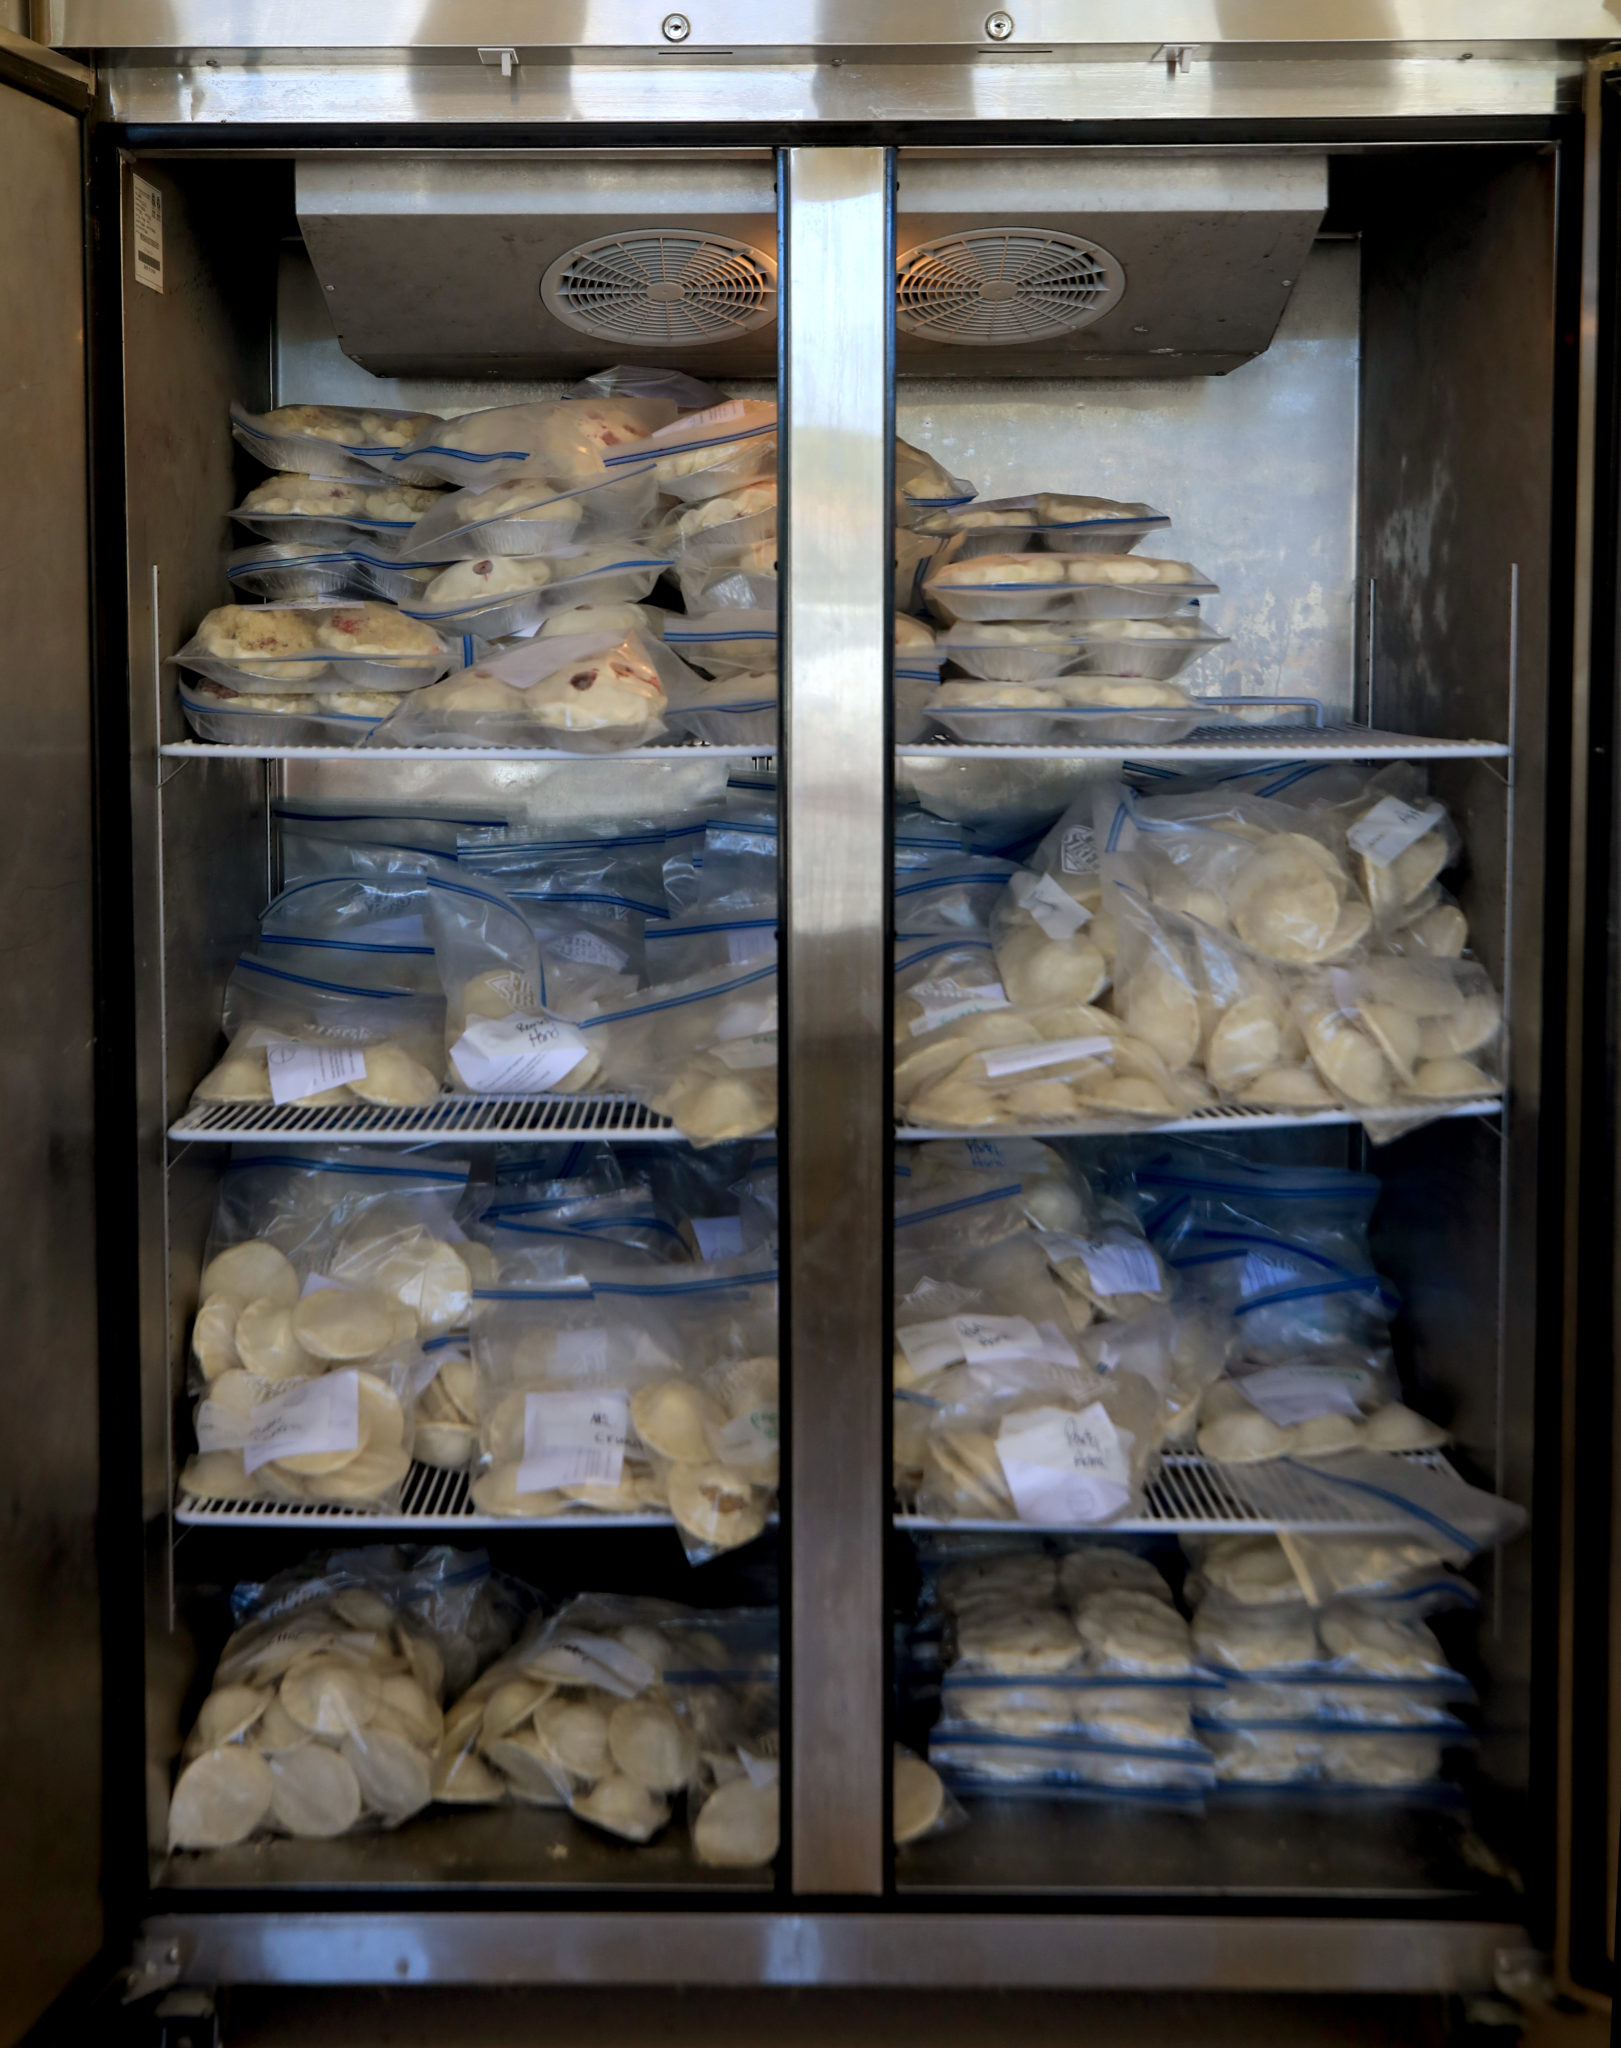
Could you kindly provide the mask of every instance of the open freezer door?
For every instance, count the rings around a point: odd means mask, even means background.
[[[85,338],[84,161],[91,74],[57,54],[0,31],[0,345],[0,411],[7,423],[10,487],[0,498],[0,720],[0,959],[0,1154],[7,1172],[0,1268],[6,1426],[0,1433],[0,1663],[8,1677],[0,1693],[0,1884],[0,2041],[14,2042],[94,1959],[103,1944],[101,1631],[96,1548],[99,1461],[95,1198],[91,628]]]

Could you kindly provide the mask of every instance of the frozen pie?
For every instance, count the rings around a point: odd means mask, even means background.
[[[552,562],[542,557],[492,556],[453,565],[434,578],[422,595],[425,608],[442,609],[470,605],[540,588],[552,581]]]

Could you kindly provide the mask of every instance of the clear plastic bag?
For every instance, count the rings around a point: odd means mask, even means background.
[[[272,470],[313,471],[339,454],[350,458],[342,473],[366,482],[375,476],[375,459],[385,458],[433,429],[436,415],[394,408],[291,404],[256,414],[233,400],[230,410],[233,438]]]
[[[239,1625],[223,1648],[210,1688],[184,1746],[166,1828],[172,1851],[211,1850],[273,1835],[328,1838],[364,1828],[397,1826],[428,1806],[447,1693],[470,1683],[476,1668],[509,1638],[514,1614],[483,1553],[436,1549],[417,1554],[382,1546],[318,1557],[259,1586],[239,1586],[233,1599]]]
[[[352,1511],[398,1512],[411,1462],[416,1394],[425,1374],[419,1347],[410,1339],[371,1351],[358,1365],[303,1351],[303,1343],[321,1341],[351,1347],[367,1344],[389,1321],[372,1292],[322,1288],[302,1296],[291,1312],[257,1313],[253,1303],[238,1318],[234,1341],[244,1358],[278,1366],[276,1371],[229,1368],[211,1380],[195,1411],[198,1457],[182,1476],[182,1491],[235,1500],[260,1498],[334,1503]],[[320,1322],[303,1312],[311,1301],[318,1307]]]
[[[245,694],[279,695],[355,691],[415,691],[435,682],[451,667],[451,651],[438,634],[394,606],[373,600],[345,606],[271,605],[219,607],[207,614],[190,641],[169,660]]]
[[[714,677],[776,671],[778,635],[776,611],[731,609],[692,616],[671,616],[665,631],[665,641],[690,663]]]
[[[580,1253],[554,1245],[505,1255],[498,1287],[477,1293],[473,1319],[473,1352],[478,1371],[483,1468],[472,1490],[483,1511],[533,1519],[584,1507],[612,1513],[669,1512],[694,1562],[753,1540],[763,1530],[777,1481],[776,1268],[756,1255],[686,1268],[594,1260],[590,1282],[579,1273]]]
[[[624,541],[591,549],[577,543],[558,543],[549,554],[490,554],[453,563],[427,584],[408,606],[410,616],[450,634],[470,633],[485,641],[531,635],[551,613],[581,606],[634,602],[646,598],[670,561],[667,555]]]
[[[952,475],[933,455],[897,437],[895,444],[895,512],[897,524],[903,528],[911,527],[928,515],[967,503],[976,496],[974,485],[966,480]]]
[[[1089,674],[1063,679],[1048,677],[1021,683],[944,682],[929,702],[929,717],[951,737],[972,744],[1003,745],[1136,746],[1172,744],[1188,737],[1200,724],[1209,722],[1210,711],[1175,683]]]
[[[606,458],[611,470],[650,462],[659,492],[687,503],[713,499],[766,475],[775,476],[777,461],[777,408],[774,401],[733,399],[723,401],[654,430],[646,439]]]
[[[669,397],[608,394],[485,408],[435,421],[406,447],[374,459],[374,466],[407,480],[484,487],[515,477],[541,477],[557,485],[601,478],[607,458],[677,417],[677,406]]]
[[[658,530],[654,541],[670,553],[681,575],[705,574],[723,568],[751,574],[773,574],[776,566],[778,526],[777,485],[774,477],[745,484],[736,490],[675,512]],[[731,608],[720,599],[721,608]]]
[[[661,735],[670,691],[681,693],[697,680],[663,644],[611,631],[556,638],[538,637],[460,672],[403,705],[378,736],[378,743],[446,747],[489,745],[604,753],[647,744]]]
[[[778,735],[778,678],[775,670],[733,674],[689,685],[670,705],[669,717],[672,727],[709,745],[775,748]]]
[[[650,932],[646,952],[649,981],[661,986],[775,955],[777,947],[777,916],[774,908],[761,915],[747,911],[707,915],[700,909],[689,916],[665,921]]]
[[[560,490],[543,477],[518,477],[489,485],[477,484],[444,494],[410,529],[398,547],[401,560],[473,560],[485,556],[546,557],[580,543],[624,539],[637,531],[657,501],[653,476],[644,468],[636,478],[608,476]]]
[[[340,980],[349,984],[437,993],[439,982],[425,919],[426,893],[409,877],[320,876],[293,882],[272,900],[260,917],[259,956],[286,970]]]
[[[450,1086],[474,1094],[575,1093],[600,1084],[601,1064],[578,1028],[547,1011],[542,990],[543,974],[539,943],[524,912],[490,881],[465,879],[441,865],[422,863],[422,879],[444,998],[445,1059]]]
[[[443,563],[405,567],[388,555],[359,546],[332,547],[306,541],[285,540],[235,550],[226,560],[226,573],[233,590],[271,603],[376,598],[406,606],[416,599]]]
[[[959,548],[964,556],[1016,547],[1064,554],[1129,552],[1148,534],[1171,525],[1170,517],[1144,504],[1056,493],[1039,493],[996,499],[977,499],[967,508],[927,514],[917,521],[917,531],[946,538],[960,536]]]
[[[1313,1066],[1337,1100],[1360,1112],[1371,1137],[1387,1138],[1410,1130],[1454,1101],[1486,1098],[1501,1092],[1503,1005],[1484,968],[1470,961],[1420,958],[1376,959],[1309,978],[1293,994],[1292,1011]]]
[[[365,540],[373,550],[391,553],[433,501],[436,491],[380,479],[372,474],[363,481],[329,472],[323,474],[282,473],[252,488],[229,516],[240,526],[269,540],[344,547]]]
[[[931,1738],[930,1755],[954,1786],[963,1791],[1039,1790],[1045,1795],[1161,1795],[1196,1806],[1211,1783],[1210,1765],[1202,1747],[1185,1748],[1173,1743],[1160,1750],[1072,1735],[1027,1738],[973,1731]]]
[[[894,911],[897,942],[905,942],[939,934],[981,935],[989,930],[991,919],[1016,869],[1016,863],[946,851],[940,859],[898,865],[894,887]]]
[[[260,748],[358,746],[365,744],[399,704],[399,693],[346,692],[268,696],[258,692],[245,693],[216,682],[182,679],[178,683],[179,699],[187,724],[198,739],[210,744]]]
[[[226,987],[222,1024],[229,1043],[223,1059],[195,1086],[193,1103],[265,1102],[318,1105],[360,1100],[392,1106],[428,1103],[439,1094],[443,1069],[443,1001],[438,995],[338,984],[287,972],[250,954],[237,961]]]
[[[1192,564],[1134,555],[1078,554],[1068,556],[965,553],[962,535],[946,543],[930,563],[922,583],[929,606],[950,623],[1059,619],[1075,622],[1112,618],[1149,619],[1167,615],[1218,591]]]
[[[707,615],[719,610],[767,611],[775,615],[778,602],[778,580],[775,567],[775,541],[749,550],[749,564],[725,563],[711,567],[678,565],[675,571],[686,611],[689,615]]]
[[[460,833],[504,829],[507,815],[501,808],[420,800],[413,802],[369,802],[308,797],[274,799],[270,810],[278,837],[282,874],[287,885],[314,876],[368,875],[378,879],[407,873],[413,860],[454,862]]]
[[[584,1020],[582,1028],[611,1085],[639,1095],[656,1113],[668,1116],[692,1143],[702,1145],[758,1135],[772,1128],[776,1115],[777,1063],[777,966],[774,954],[769,960],[712,970],[677,983],[653,986],[636,1003]]]

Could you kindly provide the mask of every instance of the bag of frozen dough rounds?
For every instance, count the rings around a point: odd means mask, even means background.
[[[631,1004],[581,1021],[581,1031],[602,1064],[609,1085],[639,1096],[698,1146],[755,1136],[772,1129],[776,1115],[777,1069],[777,966],[774,953],[695,975],[684,981],[653,987]]]
[[[169,1808],[168,1837],[171,1850],[206,1852],[268,1837],[333,1838],[361,1829],[396,1827],[430,1804],[447,1694],[469,1684],[477,1667],[509,1639],[513,1610],[482,1553],[437,1549],[418,1555],[380,1546],[316,1558],[259,1586],[239,1586],[231,1602],[239,1624],[224,1646],[210,1688],[186,1739]]]
[[[437,994],[341,984],[287,971],[251,954],[240,957],[227,984],[222,1021],[229,1044],[224,1057],[199,1081],[193,1093],[193,1104],[252,1103],[315,1107],[360,1102],[392,1107],[423,1106],[439,1096],[443,1071],[443,1000]]]

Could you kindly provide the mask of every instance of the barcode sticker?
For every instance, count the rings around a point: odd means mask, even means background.
[[[1074,1060],[1104,1058],[1112,1053],[1113,1042],[1103,1035],[1085,1038],[1045,1042],[1037,1045],[990,1049],[981,1054],[988,1078],[997,1079]]]
[[[629,1398],[623,1391],[609,1390],[588,1393],[528,1393],[525,1398],[524,1456],[518,1467],[518,1491],[541,1492],[557,1487],[593,1484],[614,1487],[620,1480],[630,1429]]]
[[[468,1090],[477,1093],[535,1093],[554,1087],[588,1056],[584,1038],[572,1027],[552,1020],[516,1014],[501,1019],[471,1018],[449,1055]]]
[[[910,1029],[913,1036],[930,1032],[966,1015],[1011,1006],[1005,990],[998,981],[971,987],[948,977],[916,984],[907,993],[922,1009],[922,1016],[912,1021]]]
[[[997,1450],[1021,1521],[1061,1526],[1095,1524],[1119,1513],[1130,1498],[1129,1450],[1134,1437],[1117,1428],[1100,1402],[1077,1413],[1050,1407],[1015,1413],[1004,1420],[997,1435]]]
[[[1347,832],[1347,841],[1354,850],[1362,854],[1376,867],[1387,867],[1404,851],[1431,830],[1444,814],[1441,803],[1432,801],[1420,806],[1410,805],[1393,796],[1386,796],[1374,804]]]
[[[138,282],[161,294],[164,289],[163,197],[159,189],[139,177],[132,177],[134,274]]]
[[[263,1400],[248,1416],[242,1445],[245,1468],[250,1474],[273,1460],[293,1456],[355,1452],[359,1449],[359,1418],[358,1373],[352,1370],[328,1374]]]
[[[279,1106],[301,1101],[330,1089],[365,1080],[366,1063],[363,1049],[322,1045],[304,1041],[282,1040],[265,1046],[272,1100]]]

